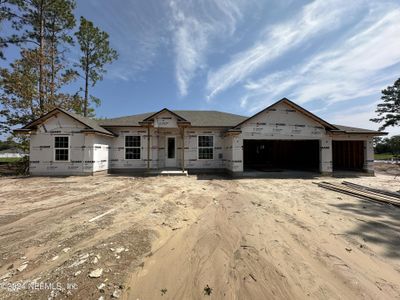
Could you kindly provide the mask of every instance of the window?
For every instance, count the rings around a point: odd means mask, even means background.
[[[213,159],[214,141],[214,137],[212,136],[198,136],[198,159]]]
[[[140,159],[141,155],[141,137],[139,136],[125,136],[125,159]]]
[[[54,148],[55,152],[54,157],[55,157],[55,161],[69,161],[69,137],[67,136],[58,136],[54,138]]]

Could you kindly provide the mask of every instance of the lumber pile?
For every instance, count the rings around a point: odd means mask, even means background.
[[[352,196],[371,201],[382,203],[389,204],[400,207],[400,193],[394,192],[378,189],[368,187],[344,181],[340,184],[336,184],[327,182],[321,182],[315,183],[320,187]]]

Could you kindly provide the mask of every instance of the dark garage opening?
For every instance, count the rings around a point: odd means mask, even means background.
[[[272,171],[278,171],[284,169],[294,170],[317,171],[319,170],[319,140],[244,140],[243,148],[244,164],[245,170]]]
[[[363,170],[364,160],[364,141],[332,141],[332,148],[333,170]]]

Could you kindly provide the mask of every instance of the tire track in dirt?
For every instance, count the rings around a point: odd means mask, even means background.
[[[153,255],[145,260],[143,268],[135,272],[128,283],[129,289],[123,299],[202,299],[207,291],[207,286],[213,298],[240,299],[266,299],[275,298],[288,299],[293,298],[290,287],[285,279],[276,268],[273,263],[260,255],[258,250],[246,244],[245,232],[249,220],[239,224],[231,221],[230,216],[236,211],[241,211],[244,207],[236,199],[237,193],[228,193],[228,197],[222,195],[215,198],[214,203],[210,204],[196,221],[186,229],[181,231],[172,237],[158,249],[154,251]]]

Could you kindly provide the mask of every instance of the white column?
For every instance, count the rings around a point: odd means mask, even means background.
[[[332,138],[328,136],[324,137],[320,140],[320,156],[319,154],[320,160],[320,170],[321,174],[326,175],[331,175],[333,171],[332,162]]]
[[[94,138],[93,134],[84,134],[84,146],[82,156],[83,160],[82,161],[82,169],[83,173],[86,173],[93,174],[94,170],[94,166],[93,162],[94,158],[93,153],[93,138]],[[72,136],[71,139],[72,141]]]
[[[368,137],[368,139],[364,141],[364,164],[363,169],[368,173],[373,175],[374,173],[374,152],[373,141],[373,137]]]
[[[232,141],[232,172],[236,173],[237,172],[243,172],[243,138],[240,136],[233,136]]]

